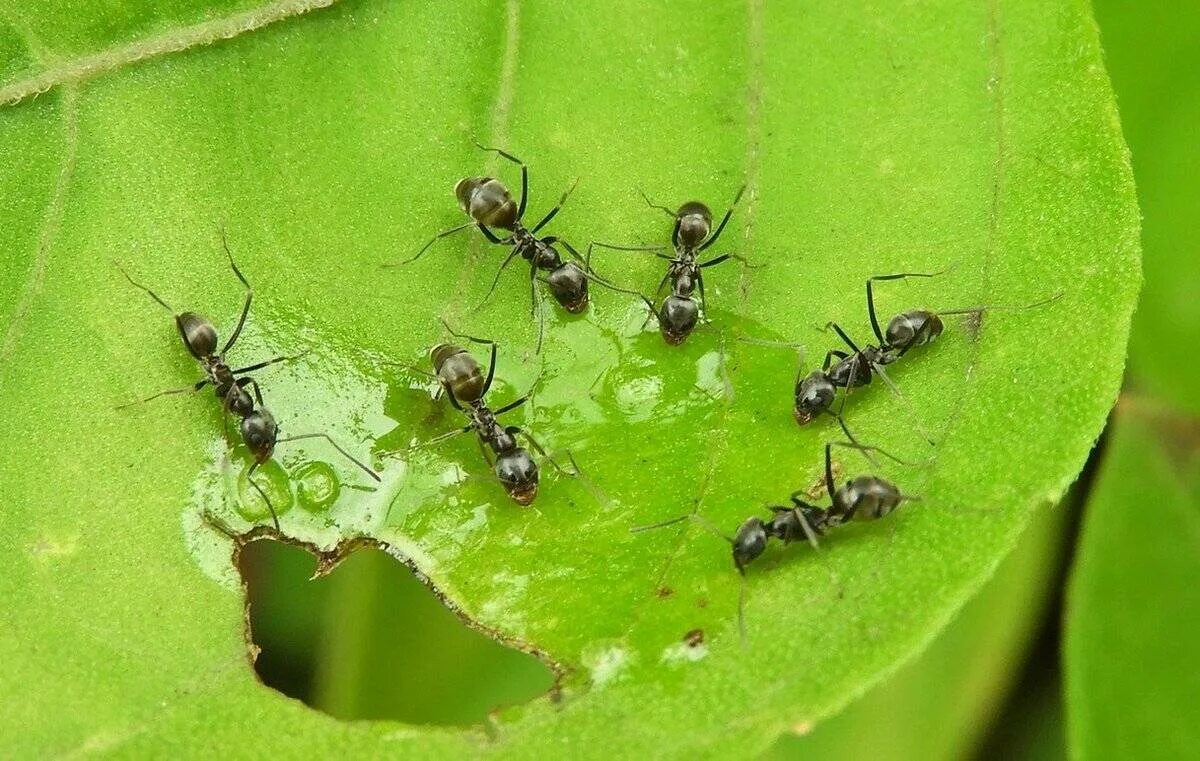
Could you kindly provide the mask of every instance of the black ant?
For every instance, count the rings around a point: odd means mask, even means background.
[[[895,395],[903,397],[884,369],[915,348],[933,343],[944,332],[943,315],[977,314],[990,310],[1021,310],[1034,308],[1057,300],[1061,294],[1024,306],[985,305],[935,312],[928,310],[910,310],[895,316],[888,323],[885,330],[881,330],[874,304],[873,283],[915,277],[936,277],[940,273],[901,273],[871,277],[866,282],[867,305],[870,322],[879,344],[859,347],[836,322],[827,323],[847,345],[852,353],[836,350],[827,352],[820,368],[805,375],[802,367],[797,374],[794,389],[794,416],[798,424],[806,425],[822,413],[833,415],[849,438],[842,412],[849,390],[871,384],[873,376],[878,375]],[[795,347],[795,344],[748,338],[742,338],[750,342],[768,345]],[[838,388],[846,389],[839,410],[835,412],[832,408]]]
[[[944,330],[942,315],[974,315],[990,310],[1027,310],[1050,303],[1061,297],[1061,293],[1024,306],[984,305],[936,312],[920,309],[906,311],[891,318],[885,330],[881,330],[874,303],[873,283],[915,277],[931,278],[944,273],[900,273],[871,277],[865,282],[869,320],[878,343],[860,348],[836,322],[829,322],[826,327],[832,328],[853,353],[832,350],[826,354],[821,376],[817,373],[810,374],[797,388],[796,399],[797,420],[803,424],[802,412],[811,418],[812,411],[832,402],[832,386],[847,389],[842,402],[852,389],[870,384],[873,375],[877,375],[897,397],[904,398],[883,368],[905,356],[912,349],[934,343]],[[837,362],[830,366],[830,359],[837,356]]]
[[[255,470],[272,456],[276,444],[310,438],[323,438],[348,459],[378,482],[379,476],[343,449],[325,433],[312,433],[278,439],[278,425],[270,412],[263,407],[262,395],[257,382],[246,374],[276,363],[295,359],[302,355],[278,357],[241,368],[231,369],[225,359],[226,354],[235,344],[245,324],[253,298],[253,290],[236,265],[222,231],[222,243],[234,273],[246,289],[243,307],[236,327],[227,342],[217,352],[218,336],[215,327],[208,319],[194,312],[178,313],[152,290],[136,281],[118,263],[113,263],[130,283],[145,292],[174,316],[181,339],[189,352],[200,364],[206,376],[190,386],[162,391],[146,398],[116,407],[122,409],[166,395],[196,392],[211,384],[221,403],[223,420],[230,411],[240,418],[240,433],[254,461],[247,473],[247,479],[269,507],[276,530],[280,529],[278,516],[268,496],[252,477]],[[253,389],[253,397],[246,389],[247,385]]]
[[[567,451],[574,473],[562,469],[546,452],[532,435],[517,426],[502,426],[498,417],[525,404],[530,396],[523,396],[494,411],[487,406],[485,397],[491,386],[497,363],[498,344],[494,341],[458,333],[443,323],[453,336],[491,347],[489,365],[486,376],[476,359],[464,348],[451,344],[439,344],[430,351],[430,358],[440,389],[446,393],[452,406],[464,414],[470,420],[466,426],[436,438],[430,443],[437,443],[463,433],[475,431],[486,458],[509,496],[520,506],[529,506],[537,496],[539,484],[539,470],[536,462],[527,450],[518,445],[516,436],[521,436],[560,472],[573,477],[581,475],[572,455]]]
[[[664,527],[690,520],[729,542],[732,549],[732,560],[743,581],[739,598],[738,624],[743,640],[745,636],[743,610],[746,567],[765,552],[770,539],[778,539],[785,544],[804,539],[815,549],[819,549],[818,538],[830,530],[853,520],[868,521],[886,517],[904,501],[916,501],[916,497],[904,494],[891,482],[872,475],[860,475],[835,488],[831,454],[832,444],[826,444],[824,483],[831,505],[824,507],[807,502],[805,490],[797,490],[790,495],[791,506],[771,505],[772,516],[765,520],[757,516],[751,517],[742,523],[733,537],[728,536],[697,514],[688,514],[655,524],[631,528],[633,533]],[[838,445],[866,451],[876,451],[898,462],[895,458],[879,448],[837,441]]]
[[[588,281],[593,280],[608,287],[612,285],[596,275],[578,252],[566,241],[556,236],[537,237],[537,233],[556,216],[575,188],[575,182],[563,194],[556,205],[531,229],[522,224],[529,193],[528,167],[522,160],[501,149],[477,144],[481,150],[493,152],[521,167],[521,193],[519,201],[515,201],[507,187],[500,180],[489,177],[464,177],[453,188],[461,210],[469,216],[470,221],[438,233],[411,258],[398,263],[402,265],[417,261],[437,240],[474,226],[493,244],[511,246],[512,250],[502,263],[484,300],[488,300],[495,289],[504,270],[518,254],[530,264],[531,315],[537,311],[536,280],[541,279],[559,304],[570,313],[582,313],[589,303]],[[563,260],[555,245],[560,245],[576,260],[585,264],[581,268],[575,261]],[[540,321],[538,347],[540,351],[545,321]],[[507,237],[498,237],[491,228],[507,231]],[[543,279],[538,277],[538,270],[548,273]]]
[[[647,304],[653,317],[657,319],[663,339],[670,345],[680,345],[692,333],[699,319],[701,309],[706,306],[704,282],[702,270],[733,258],[750,266],[741,255],[729,253],[701,262],[698,255],[716,243],[731,217],[745,190],[743,185],[716,229],[712,229],[712,211],[700,201],[690,201],[683,204],[675,211],[653,202],[642,192],[642,197],[651,208],[662,210],[673,218],[672,244],[674,255],[660,254],[661,246],[623,246],[598,242],[593,242],[590,246],[629,251],[649,251],[670,263],[656,291],[660,293],[666,284],[671,283],[671,292],[658,309],[647,297],[642,297]],[[693,295],[698,287],[699,301]]]

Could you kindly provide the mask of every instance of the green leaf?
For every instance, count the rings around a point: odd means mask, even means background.
[[[820,722],[920,650],[993,572],[1037,508],[1056,500],[1076,474],[1116,394],[1138,280],[1137,210],[1093,25],[1084,5],[1036,3],[780,7],[676,4],[652,12],[632,3],[387,3],[362,0],[264,26],[234,39],[82,72],[59,60],[45,71],[72,71],[41,97],[5,107],[0,173],[5,207],[0,391],[4,541],[0,591],[21,628],[0,627],[0,732],[28,756],[102,750],[144,755],[219,746],[262,751],[463,755],[491,747],[512,755],[755,752],[792,726]],[[287,535],[328,550],[344,537],[373,537],[415,566],[479,625],[545,653],[565,669],[562,697],[502,713],[490,732],[341,723],[261,687],[244,660],[243,615],[226,539],[199,519],[210,508],[242,529],[244,453],[226,462],[218,406],[209,395],[159,400],[119,412],[113,406],[196,378],[168,316],[109,264],[114,257],[171,304],[213,315],[227,335],[242,298],[220,250],[219,225],[257,291],[252,318],[234,353],[239,363],[309,349],[304,358],[259,373],[268,404],[289,434],[325,431],[363,458],[372,450],[385,483],[376,490],[320,440],[280,446],[269,476]],[[866,340],[862,281],[874,274],[950,267],[941,278],[880,288],[880,310],[1028,303],[1062,291],[1058,302],[1027,312],[989,311],[980,326],[948,321],[945,337],[893,368],[903,402],[878,388],[855,394],[846,409],[856,435],[918,464],[879,471],[922,499],[876,525],[845,528],[814,553],[801,545],[769,552],[748,574],[748,647],[739,646],[735,617],[739,587],[726,544],[691,525],[633,536],[627,529],[693,511],[727,529],[819,478],[822,442],[840,434],[825,423],[798,430],[789,411],[795,360],[788,352],[735,340],[742,335],[804,341],[811,364],[836,342],[815,327],[833,318]],[[588,315],[570,318],[546,306],[546,348],[537,356],[525,278],[513,267],[486,308],[476,311],[502,255],[475,235],[445,240],[416,265],[381,271],[460,219],[449,189],[460,176],[496,172],[514,186],[514,169],[472,148],[475,135],[532,162],[532,215],[542,214],[576,176],[580,187],[548,230],[572,241],[665,241],[669,223],[637,198],[635,187],[670,205],[695,196],[722,210],[744,180],[748,191],[716,251],[740,251],[764,269],[725,264],[706,274],[711,321],[680,348],[665,347],[634,300],[598,289]],[[438,317],[501,342],[496,405],[537,385],[535,402],[511,416],[560,456],[569,448],[607,501],[547,466],[536,510],[520,510],[501,494],[469,438],[389,457],[461,423],[408,369],[444,336]],[[601,273],[649,292],[663,272],[653,256],[607,253],[594,262]],[[8,35],[66,58],[94,48],[29,37],[56,17],[14,9]],[[339,487],[332,506],[299,496],[329,486],[332,471]],[[838,455],[846,477],[871,469],[859,456]],[[129,25],[116,20],[112,46],[133,46]],[[181,29],[208,15],[194,7],[177,13]],[[691,650],[681,640],[702,628],[705,645]],[[931,450],[916,433],[917,420],[938,442]]]
[[[1200,564],[1196,551],[1200,536],[1200,450],[1195,423],[1182,424],[1129,403],[1120,409],[1088,511],[1070,585],[1065,644],[1069,741],[1073,758],[1178,758],[1190,755],[1200,742],[1200,716],[1193,699],[1200,687],[1200,677],[1185,665],[1197,658],[1198,648],[1193,636],[1200,609],[1193,591]]]

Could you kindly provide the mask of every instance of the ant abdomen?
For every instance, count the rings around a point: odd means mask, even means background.
[[[198,360],[216,353],[218,337],[216,330],[210,321],[201,315],[191,312],[185,312],[178,315],[176,319],[179,330],[190,353]]]
[[[711,228],[712,215],[710,209],[703,203],[696,201],[692,201],[682,204],[676,214],[679,243],[688,248],[698,247],[708,236]]]
[[[497,457],[494,469],[495,475],[502,483],[507,493],[518,505],[529,506],[537,496],[539,481],[538,466],[526,449],[517,447]]]
[[[470,404],[479,400],[484,392],[485,379],[477,361],[463,348],[448,344],[440,344],[430,351],[430,358],[438,379],[459,401]]]
[[[873,520],[884,517],[895,509],[903,499],[897,487],[885,480],[872,476],[860,476],[853,479],[837,490],[833,498],[833,510],[842,516],[844,520]]]
[[[518,216],[518,207],[506,186],[497,179],[486,177],[468,177],[460,180],[455,187],[455,194],[463,211],[479,224],[509,230],[514,229]]]
[[[678,345],[683,343],[693,330],[698,320],[699,306],[694,299],[672,295],[665,298],[659,313],[660,331],[665,341],[671,345]]]
[[[893,348],[904,350],[931,343],[937,339],[943,331],[944,326],[939,316],[932,312],[924,310],[912,310],[893,317],[886,327],[885,338],[887,345]]]

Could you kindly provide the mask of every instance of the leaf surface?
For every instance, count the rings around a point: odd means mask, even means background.
[[[5,542],[0,589],[21,623],[0,628],[3,734],[40,755],[95,750],[161,754],[206,746],[298,752],[544,755],[755,752],[788,728],[827,717],[919,650],[992,573],[1037,508],[1057,500],[1078,471],[1116,394],[1138,281],[1138,222],[1129,167],[1086,5],[1021,2],[781,6],[684,3],[652,11],[633,3],[339,3],[218,42],[115,66],[0,110],[7,138],[0,150],[4,206],[0,362]],[[243,529],[256,510],[243,482],[244,452],[226,459],[218,406],[207,392],[114,412],[114,406],[196,378],[167,313],[119,276],[113,258],[176,307],[211,314],[227,336],[243,297],[220,252],[219,226],[257,291],[250,323],[233,353],[239,362],[310,350],[257,376],[286,434],[325,432],[381,469],[378,490],[319,440],[281,446],[267,476],[288,535],[328,550],[346,537],[372,537],[411,563],[481,627],[545,653],[565,670],[562,695],[502,713],[488,732],[338,722],[262,688],[247,665],[229,541],[198,518],[207,508]],[[798,430],[790,415],[795,356],[738,337],[803,341],[811,367],[836,340],[816,328],[832,318],[867,340],[863,282],[870,275],[954,268],[941,277],[879,289],[881,313],[1062,299],[1029,312],[991,311],[975,325],[948,318],[945,336],[892,368],[904,400],[873,386],[846,406],[855,435],[915,464],[878,470],[920,499],[882,522],[843,529],[816,553],[802,546],[771,550],[748,574],[748,647],[739,646],[735,617],[739,587],[726,544],[691,525],[634,536],[628,529],[693,511],[727,530],[820,478],[822,442],[839,436],[826,422]],[[740,252],[763,268],[713,267],[705,275],[711,321],[679,349],[663,345],[634,299],[597,289],[588,315],[572,318],[545,306],[547,343],[539,356],[522,268],[507,271],[493,300],[477,311],[502,255],[478,236],[451,238],[405,269],[380,270],[460,220],[450,190],[461,175],[496,174],[516,188],[514,168],[472,148],[472,136],[510,149],[532,165],[531,219],[543,214],[577,176],[580,187],[547,230],[571,241],[666,242],[670,221],[641,202],[636,187],[671,206],[698,197],[721,213],[744,181],[748,190],[715,252]],[[444,335],[438,320],[501,341],[495,405],[535,388],[535,400],[513,416],[561,460],[569,449],[606,500],[546,465],[536,510],[519,510],[502,495],[469,437],[410,450],[461,423],[411,370]],[[593,263],[614,280],[651,292],[663,269],[654,256],[606,252]],[[26,40],[45,21],[36,9],[9,10],[8,37]],[[180,28],[220,10],[179,4]],[[844,477],[872,469],[857,455],[838,454]],[[111,45],[130,45],[139,32],[116,20]],[[332,472],[340,489],[332,505],[304,496],[329,487]],[[705,632],[700,649],[682,642],[696,628]]]

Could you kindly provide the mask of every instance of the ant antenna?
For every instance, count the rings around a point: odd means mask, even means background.
[[[256,490],[267,506],[272,518],[273,523],[276,531],[281,532],[278,515],[271,501],[265,492],[253,477],[253,473],[258,466],[256,461],[246,474],[247,482]]]
[[[864,445],[853,440],[845,442],[835,441],[829,443],[830,445],[843,447],[857,450],[863,453],[868,460],[872,459],[867,456],[867,452],[877,452],[899,464],[907,466],[913,465],[889,453],[885,450],[879,447],[871,445]]]
[[[369,467],[351,455],[334,441],[328,434],[322,433],[309,433],[277,439],[277,443],[291,442],[305,439],[322,438],[325,440],[347,459],[356,465],[370,477],[377,482],[381,482],[381,478]]]
[[[949,315],[978,313],[986,311],[1019,311],[1026,310],[1046,305],[1061,299],[1065,292],[1060,291],[1052,296],[1026,305],[983,305],[967,308],[959,308],[951,310],[939,310],[937,313],[941,315]]]
[[[641,188],[637,188],[638,192],[641,195],[643,199],[651,208],[661,210],[673,219],[676,217],[676,212],[660,204],[656,204],[652,201],[649,198]]]
[[[123,267],[113,259],[112,264],[118,269],[131,284],[147,293],[158,303],[174,315],[178,313],[171,307],[149,288],[135,281]]]

